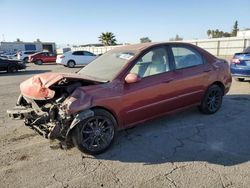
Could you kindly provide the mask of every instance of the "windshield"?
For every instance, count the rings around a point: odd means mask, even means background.
[[[118,74],[131,58],[133,58],[136,53],[135,51],[122,50],[120,51],[116,50],[112,50],[107,52],[93,61],[85,67],[78,72],[78,74],[82,74],[97,80],[110,81],[114,79],[117,74]]]

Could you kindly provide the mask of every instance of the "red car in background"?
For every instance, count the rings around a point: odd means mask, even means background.
[[[130,45],[116,48],[107,52],[93,61],[78,72],[73,74],[65,73],[47,73],[36,75],[20,84],[21,94],[17,101],[17,106],[13,109],[7,111],[10,117],[17,119],[24,119],[24,123],[46,137],[52,139],[57,138],[64,139],[66,143],[70,140],[82,151],[92,154],[97,154],[105,151],[111,144],[115,138],[116,130],[128,128],[151,119],[182,110],[192,106],[198,106],[201,112],[207,114],[212,114],[218,111],[222,104],[223,96],[229,91],[232,79],[227,61],[219,59],[206,51],[194,45],[183,43],[142,43],[144,44]]]
[[[56,57],[58,57],[54,54],[49,52],[40,52],[33,54],[29,56],[28,62],[34,62],[36,64],[40,65],[44,63],[55,63],[56,61]]]

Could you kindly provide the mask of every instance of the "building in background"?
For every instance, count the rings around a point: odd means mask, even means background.
[[[6,53],[15,53],[19,51],[33,50],[38,51],[48,51],[54,53],[56,53],[56,44],[53,42],[0,42],[0,51],[4,51]]]
[[[237,31],[237,37],[250,38],[250,29],[244,29],[246,30],[241,30]]]

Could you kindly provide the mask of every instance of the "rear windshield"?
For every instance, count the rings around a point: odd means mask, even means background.
[[[250,53],[250,46],[246,48],[243,52],[244,53]]]

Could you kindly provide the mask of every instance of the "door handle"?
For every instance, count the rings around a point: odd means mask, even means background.
[[[204,72],[211,72],[213,70],[210,68],[203,71]]]
[[[173,78],[168,78],[170,79],[163,80],[163,83],[168,83],[174,80]]]

